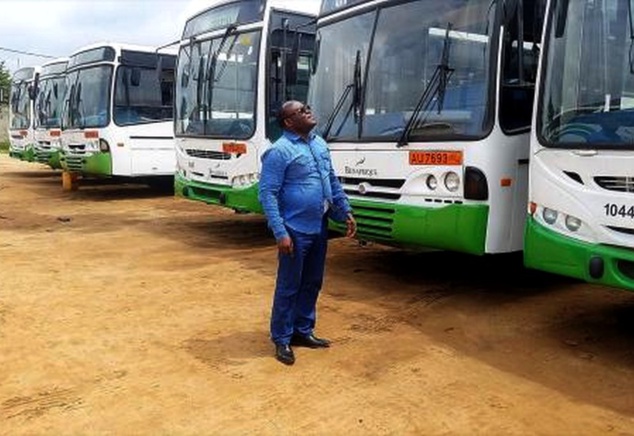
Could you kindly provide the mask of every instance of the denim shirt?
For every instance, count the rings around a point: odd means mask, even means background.
[[[311,133],[307,142],[297,134],[285,130],[282,135],[262,156],[262,167],[259,185],[259,198],[271,229],[277,241],[288,235],[285,225],[304,234],[316,234],[320,233],[325,211],[324,203],[327,202],[329,217],[339,221],[345,221],[347,214],[351,209],[345,194],[334,172],[327,144],[321,137]]]

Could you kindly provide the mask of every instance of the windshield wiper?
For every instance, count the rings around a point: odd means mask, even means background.
[[[424,126],[431,106],[436,96],[439,115],[442,112],[447,84],[450,77],[455,70],[449,67],[448,58],[449,60],[450,39],[449,37],[452,26],[450,22],[447,25],[440,62],[437,66],[427,86],[425,87],[401,136],[397,143],[397,147],[401,147],[407,145],[408,141],[408,136],[415,127],[419,128]],[[424,115],[418,120],[420,113]]]
[[[225,71],[230,57],[232,53],[237,40],[237,34],[233,39],[227,51],[225,56],[226,56],[217,73],[215,79],[214,77],[214,82],[218,82],[222,77]]]
[[[323,135],[324,139],[327,141],[336,117],[340,111],[350,92],[353,92],[353,96],[351,104],[346,113],[336,133],[338,135],[342,128],[345,124],[351,112],[354,113],[355,124],[358,124],[360,116],[361,84],[361,57],[360,50],[357,49],[353,77],[353,82],[347,85],[343,93],[337,102],[333,111],[328,118],[326,124]]]
[[[204,124],[204,132],[207,133],[207,124],[212,108],[211,106],[213,101],[213,90],[214,88],[213,83],[215,80],[216,72],[216,68],[218,57],[230,35],[232,33],[236,30],[236,25],[230,25],[225,31],[221,40],[217,48],[211,56],[210,56],[213,45],[210,41],[206,69],[207,74],[206,81],[206,98],[207,102],[204,112],[203,110],[204,118],[203,122]]]

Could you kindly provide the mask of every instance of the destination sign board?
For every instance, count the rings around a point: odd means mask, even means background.
[[[263,19],[265,3],[265,0],[240,0],[208,9],[187,21],[183,34],[182,39],[187,39],[211,31],[226,28],[231,25],[240,25],[259,21]]]

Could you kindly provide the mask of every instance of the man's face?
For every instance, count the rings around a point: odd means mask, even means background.
[[[308,133],[316,126],[317,122],[309,106],[306,105],[300,102],[293,102],[287,109],[285,112],[284,119],[289,130],[304,134]]]

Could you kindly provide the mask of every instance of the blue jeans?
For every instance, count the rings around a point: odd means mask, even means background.
[[[286,228],[293,242],[293,255],[278,254],[278,271],[270,324],[272,341],[277,344],[289,344],[293,334],[306,335],[312,334],[316,320],[316,304],[323,281],[328,238],[327,218],[324,218],[320,234],[305,234]]]

